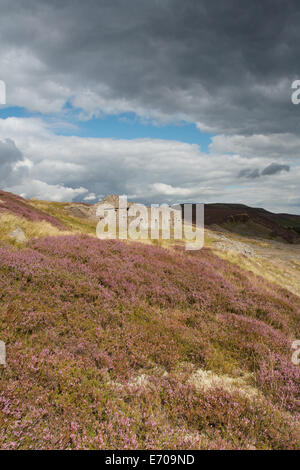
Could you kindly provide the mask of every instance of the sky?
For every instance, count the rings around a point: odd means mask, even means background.
[[[292,83],[300,78],[300,2],[292,0],[226,1],[206,0],[39,0],[0,0],[0,79],[6,83],[6,104],[0,104],[0,188],[30,198],[61,201],[81,201],[94,203],[111,193],[126,194],[129,199],[147,203],[212,202],[241,203],[274,211],[300,214],[300,106],[292,102]]]

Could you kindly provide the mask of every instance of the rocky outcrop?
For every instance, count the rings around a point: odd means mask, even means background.
[[[115,194],[111,194],[113,195],[109,195],[103,200],[98,203],[91,206],[90,205],[89,212],[89,218],[94,219],[99,219],[97,216],[97,210],[99,206],[106,205],[110,205],[114,208],[117,213],[119,209],[119,196]],[[134,204],[133,202],[127,202],[127,210],[128,210],[130,206]]]
[[[25,234],[23,230],[19,227],[18,226],[15,230],[10,233],[10,238],[14,240],[19,243],[23,243],[27,242],[28,239]]]
[[[249,222],[250,218],[248,214],[246,213],[240,213],[242,214],[238,214],[232,215],[228,217],[227,218],[225,222],[227,223],[236,224],[242,223],[244,224],[248,222]]]

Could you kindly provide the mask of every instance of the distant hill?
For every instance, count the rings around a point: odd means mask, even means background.
[[[300,216],[285,214],[276,214],[261,208],[255,208],[240,204],[235,204],[217,203],[215,204],[205,204],[205,226],[211,226],[216,225],[224,228],[232,232],[247,236],[271,239],[278,239],[290,243],[300,243]],[[195,219],[192,221],[195,223]]]

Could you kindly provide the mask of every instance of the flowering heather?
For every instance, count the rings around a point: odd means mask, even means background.
[[[19,196],[6,192],[0,190],[0,216],[2,211],[12,213],[17,216],[22,217],[34,222],[45,221],[62,230],[66,229],[57,219],[36,208],[32,207],[27,201]]]
[[[300,298],[293,294],[220,259],[205,249],[198,252],[173,251],[148,245],[111,241],[103,241],[87,236],[75,235],[32,240],[22,251],[0,246],[0,338],[7,344],[7,366],[0,370],[0,448],[5,449],[225,449],[296,449],[300,446],[299,411],[300,368],[292,364],[290,346],[293,340],[300,337]],[[238,378],[246,387],[230,391],[219,386],[207,387],[191,380],[194,372],[207,369],[221,377]],[[255,392],[254,397],[247,394],[250,385]]]

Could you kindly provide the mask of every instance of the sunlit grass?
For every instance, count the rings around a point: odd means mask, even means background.
[[[12,232],[18,227],[22,229],[27,239],[38,238],[49,236],[60,236],[72,233],[68,231],[62,231],[57,228],[51,224],[45,221],[31,221],[23,217],[19,217],[12,214],[6,213],[2,213],[0,216],[0,240],[9,243],[13,245],[20,245],[15,240],[10,237],[11,232]]]
[[[91,234],[95,234],[97,222],[92,220],[75,217],[71,215],[67,212],[68,203],[52,202],[36,200],[30,200],[29,202],[32,206],[42,210],[50,215],[54,217],[64,224],[70,231]]]

